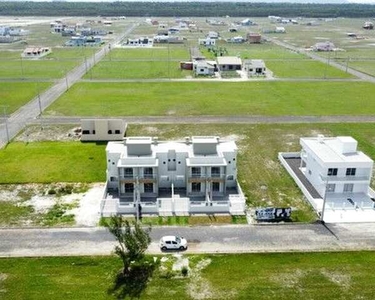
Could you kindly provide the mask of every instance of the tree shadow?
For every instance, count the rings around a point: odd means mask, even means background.
[[[134,299],[139,299],[142,293],[146,288],[150,278],[151,278],[156,266],[153,262],[144,262],[142,263],[133,263],[128,270],[121,269],[115,276],[113,286],[108,289],[108,294],[113,295],[117,299],[123,299],[127,298]]]

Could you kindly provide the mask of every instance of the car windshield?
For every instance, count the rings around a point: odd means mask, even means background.
[[[177,243],[181,243],[181,241],[180,237],[176,237],[176,241]]]

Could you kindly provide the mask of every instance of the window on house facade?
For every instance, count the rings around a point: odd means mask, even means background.
[[[191,170],[192,177],[200,177],[201,175],[201,168],[199,167],[192,167]]]
[[[144,177],[147,178],[153,178],[153,168],[144,168]]]
[[[212,182],[212,191],[215,192],[219,192],[220,190],[220,183],[218,182]]]
[[[201,183],[199,182],[193,182],[192,185],[192,192],[200,192],[201,190]]]
[[[125,193],[133,193],[134,191],[134,184],[132,183],[125,183]]]
[[[344,184],[343,192],[346,193],[351,193],[353,192],[354,184],[350,183],[351,184]]]
[[[211,167],[211,177],[220,177],[220,167]]]
[[[356,168],[347,168],[346,171],[346,176],[355,176],[356,172]]]
[[[124,171],[124,177],[127,178],[132,178],[133,176],[133,168],[125,168]]]
[[[337,168],[329,168],[328,171],[327,175],[330,176],[337,176],[338,170]]]
[[[326,192],[328,193],[332,193],[336,191],[335,190],[336,184],[327,184],[326,188]]]
[[[144,192],[147,193],[153,193],[153,183],[144,183]]]

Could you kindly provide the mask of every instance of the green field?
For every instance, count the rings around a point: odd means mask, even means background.
[[[137,60],[141,59],[146,60],[158,60],[179,59],[183,60],[189,58],[189,53],[188,49],[183,46],[171,45],[168,48],[168,45],[159,46],[150,48],[131,48],[117,49],[113,49],[110,54],[109,54],[102,60]]]
[[[265,63],[267,68],[273,72],[274,77],[287,78],[350,78],[354,77],[350,74],[328,65],[317,61],[312,60],[308,61],[307,60],[291,61],[283,60],[285,61],[277,61],[267,60]]]
[[[7,108],[7,114],[13,113],[15,111],[19,108],[24,105],[37,95],[39,90],[41,92],[51,85],[51,83],[43,82],[0,82],[0,105],[5,105]]]
[[[85,75],[84,79],[106,79],[110,78],[115,79],[137,79],[160,78],[182,78],[191,75],[191,71],[183,70],[179,69],[179,62],[175,61],[168,62],[166,61],[101,61]]]
[[[0,183],[15,183],[38,182],[42,183],[59,182],[87,182],[104,181],[106,164],[105,155],[105,145],[97,145],[93,143],[67,142],[50,142],[30,143],[12,142],[7,147],[0,150],[0,161],[2,161],[0,168]],[[16,163],[16,157],[20,160]]]
[[[375,254],[371,252],[348,252],[344,253],[322,253],[254,254],[185,256],[189,258],[190,276],[182,277],[179,272],[163,271],[158,267],[140,299],[160,299],[160,294],[165,298],[186,300],[191,299],[259,299],[298,300],[304,298],[313,300],[328,299],[357,299],[372,300],[374,293],[373,283],[375,279],[372,265],[375,261]],[[66,257],[44,258],[14,258],[0,259],[0,291],[1,299],[56,299],[115,299],[109,291],[113,284],[114,276],[121,266],[119,258],[109,257]],[[173,258],[169,255],[170,263],[162,263],[167,270],[171,269]]]
[[[236,82],[176,82],[150,83],[77,83],[48,108],[47,114],[88,116],[113,116],[172,115],[182,116],[191,115],[354,115],[370,115],[375,113],[375,85],[363,82],[321,82]],[[82,101],[82,95],[85,95],[85,101]]]

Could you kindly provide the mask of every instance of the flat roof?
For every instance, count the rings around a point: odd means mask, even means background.
[[[224,56],[220,57],[217,57],[218,64],[221,65],[241,65],[242,63],[241,58],[234,56]]]
[[[349,153],[344,154],[338,151],[340,148],[339,144],[343,141],[344,142],[357,142],[351,137],[324,137],[320,139],[320,141],[318,137],[304,137],[299,140],[303,143],[321,160],[325,163],[353,162],[358,162],[373,163],[373,160],[361,151],[357,151]]]

